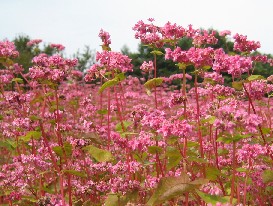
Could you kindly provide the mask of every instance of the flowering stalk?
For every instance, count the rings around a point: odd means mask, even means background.
[[[243,86],[245,93],[246,91],[247,97],[248,95],[248,100],[250,104],[254,114],[257,114],[255,108],[253,104],[252,99],[244,84],[241,85]],[[260,124],[258,125],[259,131],[260,133],[264,144],[266,144],[266,142],[262,129]]]
[[[202,135],[201,131],[200,114],[199,98],[198,91],[198,87],[197,83],[198,85],[197,78],[197,70],[195,70],[195,77],[194,81],[195,91],[196,109],[197,109],[196,113],[197,117],[198,133],[198,138],[200,146],[199,145],[199,150],[201,158],[204,158],[203,143]],[[203,165],[203,175],[205,175],[205,171],[204,164]]]
[[[156,54],[154,54],[154,78],[158,77],[157,76],[157,71],[156,58]],[[154,92],[155,106],[156,110],[158,106],[157,103],[157,88],[155,85]]]
[[[235,194],[235,186],[236,170],[236,156],[235,158],[236,152],[236,144],[237,143],[233,142],[232,153],[232,175],[231,188],[230,203],[231,205]]]

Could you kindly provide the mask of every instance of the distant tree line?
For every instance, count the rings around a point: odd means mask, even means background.
[[[25,36],[20,36],[16,37],[13,41],[20,54],[20,56],[14,61],[21,65],[27,70],[32,66],[31,60],[35,56],[39,54],[44,53],[48,55],[52,55],[57,52],[48,44],[45,43],[41,46],[30,47],[26,44],[31,40],[29,36],[23,35]],[[132,63],[134,67],[133,72],[130,73],[130,75],[147,78],[147,74],[142,74],[140,68],[140,67],[144,61],[149,61],[153,60],[153,55],[151,52],[154,50],[143,44],[139,44],[138,51],[136,52],[130,52],[129,48],[125,46],[121,51],[124,54],[128,55],[132,59]],[[78,59],[78,65],[76,69],[84,72],[92,66],[95,62],[95,51],[91,49],[86,45],[82,52],[78,51],[71,56]],[[173,74],[180,73],[179,69],[174,62],[167,60],[166,62],[164,55],[157,57],[157,76],[167,77]],[[228,40],[226,37],[220,37],[217,32],[216,38],[218,39],[218,43],[215,45],[207,45],[207,47],[218,48],[223,48],[226,53],[232,53],[237,54],[233,50],[233,42]],[[259,74],[265,77],[272,75],[273,73],[269,64],[256,63],[255,67],[254,74]],[[179,41],[178,46],[184,50],[187,50],[192,47],[192,43],[191,39],[184,37]],[[231,82],[231,77],[228,75],[224,75],[225,83],[228,84]],[[191,74],[190,73],[195,70],[189,66],[187,68],[187,73]],[[165,47],[158,49],[164,53],[165,51]],[[272,54],[267,54],[268,58],[272,58]],[[260,54],[257,51],[254,55]]]
[[[31,47],[26,44],[31,40],[29,36],[23,35],[16,37],[13,41],[17,49],[17,50],[20,54],[15,60],[15,62],[23,66],[23,68],[27,71],[32,65],[32,61],[33,57],[42,53],[44,53],[50,56],[55,54],[58,52],[51,47],[50,48],[50,44],[44,43],[43,46],[37,46]],[[83,72],[95,63],[95,54],[94,50],[91,50],[89,46],[85,46],[85,48],[80,53],[79,49],[77,52],[72,55],[72,58],[77,58],[78,60],[78,64],[76,69]],[[60,55],[64,55],[61,52]]]
[[[153,60],[153,54],[151,53],[153,49],[146,46],[147,45],[139,44],[138,50],[137,52],[131,53],[127,47],[125,47],[120,51],[124,54],[128,55],[132,59],[132,63],[134,67],[132,75],[137,76],[142,76],[141,72],[140,67],[144,61],[148,61]],[[167,77],[173,74],[177,73],[181,73],[177,65],[172,61],[164,59],[164,55],[160,56],[157,56],[157,70],[158,76]],[[226,38],[221,36],[217,32],[216,37],[218,40],[217,44],[213,45],[208,45],[205,47],[211,47],[215,49],[223,48],[226,53],[234,54],[238,54],[233,49],[234,43]],[[272,68],[269,64],[265,64],[258,62],[254,65],[255,69],[253,74],[258,74],[267,77],[273,74]],[[188,38],[184,37],[179,41],[178,46],[184,50],[189,50],[192,46],[192,40]],[[225,84],[230,84],[232,80],[231,76],[227,74],[224,74]],[[194,67],[188,66],[187,71],[189,74],[194,71]],[[161,52],[165,53],[165,47],[162,48],[158,50],[162,51]],[[265,54],[268,58],[272,58],[272,54]],[[265,55],[258,52],[256,52],[251,55],[259,55],[257,54]]]

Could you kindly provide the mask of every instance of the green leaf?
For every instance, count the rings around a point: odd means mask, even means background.
[[[175,65],[179,67],[177,68],[184,70],[185,68],[186,70],[187,64],[183,63],[179,63]]]
[[[63,148],[64,146],[64,150],[65,152],[67,157],[71,156],[72,154],[72,145],[70,143],[66,142],[65,141]]]
[[[109,80],[102,85],[99,90],[99,93],[101,93],[106,89],[114,86],[118,84],[120,82],[118,80],[114,78],[115,79]]]
[[[102,110],[97,110],[97,113],[101,115],[104,115],[108,113],[108,110],[106,109],[100,109]]]
[[[87,146],[83,148],[83,149],[87,151],[96,161],[100,162],[104,162],[111,161],[113,158],[112,154],[109,151],[97,148],[97,147],[90,145]]]
[[[151,96],[151,91],[148,89],[146,89],[146,92],[148,96]]]
[[[22,200],[25,200],[29,202],[36,203],[37,201],[37,199],[31,196],[24,196],[23,195]]]
[[[12,151],[17,147],[15,141],[14,144],[9,142],[8,140],[5,141],[0,141],[0,149],[2,147],[8,149],[10,151]]]
[[[187,160],[192,162],[203,163],[207,163],[207,160],[205,159],[192,156],[190,157],[188,157]]]
[[[229,137],[222,137],[224,136],[217,138],[216,142],[222,142],[228,144],[233,142],[233,139]]]
[[[23,83],[24,83],[23,79],[19,78],[14,78],[13,77],[12,82]]]
[[[196,190],[197,194],[201,197],[201,199],[207,203],[211,203],[212,205],[216,205],[218,202],[223,203],[227,203],[230,201],[227,198],[214,195],[207,194],[197,190],[197,192]]]
[[[51,149],[59,156],[62,157],[64,156],[63,149],[66,155],[66,157],[68,157],[72,155],[72,145],[70,143],[66,142],[63,144],[63,148],[62,150],[62,146],[56,146]]]
[[[16,148],[17,148],[17,142],[9,139],[8,138],[5,142],[8,144],[10,149],[12,150]]]
[[[120,73],[116,75],[115,78],[116,79],[119,81],[123,81],[126,77],[124,73]]]
[[[243,90],[243,81],[234,81],[233,83],[232,81],[232,86],[235,90],[239,91]]]
[[[147,204],[149,206],[151,206],[158,205],[178,196],[180,196],[189,191],[193,188],[189,183],[189,178],[187,174],[182,172],[181,176],[177,177],[165,177],[161,178],[155,191],[152,196],[149,200]]]
[[[247,172],[247,169],[245,168],[239,167],[241,168],[236,168],[236,171],[239,172]]]
[[[206,170],[206,178],[210,180],[215,181],[220,174],[220,171],[215,167],[207,167]]]
[[[206,70],[208,70],[212,67],[210,65],[206,65],[206,66],[201,67]]]
[[[216,119],[216,117],[214,116],[209,116],[211,117],[207,118],[208,123],[210,124],[214,124],[214,123]]]
[[[123,126],[125,131],[123,131],[122,125],[120,121],[116,126],[116,128],[115,128],[117,132],[124,132],[128,130],[126,129],[134,123],[130,121],[123,121],[122,124],[123,122]]]
[[[198,186],[203,185],[209,183],[209,180],[204,178],[201,178],[197,179],[189,183],[190,185],[194,185]]]
[[[61,146],[56,146],[51,149],[59,156],[62,157],[63,155],[63,151]]]
[[[268,183],[273,182],[273,171],[271,170],[265,170],[262,175],[262,179],[264,183]]]
[[[248,138],[252,136],[249,134],[241,135],[243,134],[236,134],[238,135],[234,135],[232,138],[234,142],[237,142],[241,140],[242,139]]]
[[[261,75],[252,75],[248,77],[247,80],[249,81],[260,80],[265,78]]]
[[[119,196],[116,194],[108,194],[107,199],[106,197],[105,204],[103,205],[108,206],[119,206]]]
[[[86,173],[81,171],[71,170],[63,170],[63,173],[66,173],[71,174],[75,176],[81,177],[85,178],[83,177],[87,177]]]
[[[229,150],[225,149],[220,149],[222,148],[218,149],[218,154],[221,155],[229,154]]]
[[[133,191],[128,193],[127,192],[125,196],[118,194],[111,194],[113,193],[108,194],[104,205],[107,206],[126,206],[128,202],[133,203],[135,203],[138,196],[138,191],[136,190]]]
[[[218,142],[222,142],[228,144],[233,142],[237,142],[241,140],[242,139],[248,138],[252,136],[249,134],[241,135],[243,134],[238,134],[233,136],[223,137],[223,136],[218,138],[216,141]]]
[[[263,134],[270,134],[271,130],[272,129],[268,128],[263,127],[262,130]]]
[[[166,155],[168,158],[167,166],[167,170],[169,170],[177,166],[180,162],[182,158],[182,157],[179,150],[175,148],[171,147],[168,147],[167,150]]]
[[[101,45],[102,49],[103,50],[107,51],[111,51],[111,48],[110,47],[105,45]]]
[[[41,118],[37,116],[33,115],[32,115],[28,118],[30,118],[30,120],[34,121],[41,120]]]
[[[265,190],[267,194],[273,196],[273,186],[267,186]]]
[[[164,53],[158,50],[155,50],[150,52],[152,54],[158,55],[159,56],[164,54]]]
[[[99,93],[101,93],[107,88],[113,87],[114,86],[118,84],[118,83],[126,78],[124,74],[125,73],[120,73],[116,75],[115,78],[114,78],[110,80],[109,80],[102,85],[99,90]]]
[[[162,84],[163,80],[162,78],[154,78],[149,80],[144,84],[144,87],[149,90],[152,90],[150,89],[157,87],[155,86],[160,86]]]
[[[139,133],[131,132],[122,132],[120,133],[121,137],[126,137],[128,135],[137,135]]]
[[[199,143],[197,142],[191,141],[187,141],[187,147],[195,147],[199,146]]]
[[[40,131],[31,131],[27,133],[27,136],[30,136],[37,140],[41,138],[42,134]]]
[[[0,57],[0,63],[4,64],[3,65],[3,66],[8,67],[8,66],[12,66],[14,63],[11,59],[4,57]]]
[[[163,149],[161,147],[157,146],[149,146],[148,149],[148,153],[152,154],[161,153],[163,152]]]

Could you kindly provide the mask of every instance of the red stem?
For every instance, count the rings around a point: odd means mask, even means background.
[[[157,76],[157,72],[156,69],[157,71],[156,60],[156,54],[154,54],[154,78],[158,77]],[[155,88],[153,89],[155,89],[154,93],[155,103],[155,107],[157,110],[158,105],[157,104],[157,88],[155,84]]]

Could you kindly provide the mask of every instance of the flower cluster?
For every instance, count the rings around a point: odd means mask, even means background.
[[[151,61],[148,62],[144,61],[140,67],[141,70],[145,72],[149,72],[153,70],[154,70],[153,62]]]
[[[247,36],[241,35],[240,36],[237,32],[233,37],[235,39],[234,46],[234,50],[236,51],[243,52],[247,52],[256,51],[257,49],[261,47],[260,42],[251,41],[247,40]]]
[[[41,54],[33,58],[32,62],[34,63],[34,66],[30,68],[28,73],[27,75],[34,80],[41,80],[45,79],[52,80],[57,82],[62,80],[67,77],[71,69],[77,65],[77,59],[65,59],[59,55],[57,55],[49,56],[45,54]]]
[[[18,50],[17,52],[14,44],[14,43],[7,40],[5,41],[0,41],[0,57],[9,58],[14,58],[18,56],[19,55]]]
[[[99,33],[99,37],[100,37],[103,43],[103,45],[108,47],[111,43],[110,34],[107,32],[101,29]]]
[[[27,46],[32,47],[33,45],[37,45],[43,41],[40,39],[32,39],[34,40],[29,40],[31,41],[27,42]]]
[[[118,72],[125,72],[132,71],[132,68],[131,59],[124,55],[118,52],[107,51],[103,51],[101,52],[97,52],[96,57],[96,61],[98,61],[99,62],[95,65],[91,66],[90,71],[87,72],[93,74],[97,74],[102,73],[98,71],[101,69],[105,72],[107,71]]]
[[[153,60],[145,60],[139,69],[149,73],[149,82],[145,83],[146,79],[122,73],[133,70],[130,57],[110,50],[110,33],[101,30],[99,35],[102,40],[103,52],[97,52],[97,63],[91,66],[83,78],[89,83],[82,81],[84,73],[73,69],[77,63],[77,59],[67,59],[59,55],[40,54],[34,57],[30,68],[23,68],[9,59],[18,55],[12,42],[0,42],[0,57],[3,61],[0,74],[0,205],[57,205],[61,206],[84,205],[157,205],[161,204],[198,205],[212,204],[221,205],[270,205],[273,200],[271,195],[273,159],[272,130],[273,125],[272,108],[273,76],[265,78],[254,73],[253,64],[273,64],[272,60],[264,55],[249,54],[258,47],[259,43],[249,41],[243,36],[236,35],[235,54],[226,53],[223,48],[217,49],[210,45],[217,43],[217,39],[225,40],[230,31],[222,31],[218,37],[215,31],[196,30],[190,24],[187,28],[168,22],[162,27],[154,25],[154,19],[149,19],[149,25],[140,20],[135,26],[136,37],[154,49],[164,46],[166,65],[178,63],[178,73],[167,77],[156,77],[162,68],[156,68],[159,62],[164,60],[164,55],[155,55]],[[193,43],[189,49],[180,48],[178,42],[181,38],[187,38]],[[224,77],[232,79],[232,85],[225,84]],[[29,46],[37,45],[40,41],[33,41]],[[61,45],[55,45],[54,48],[61,50]],[[178,195],[177,190],[185,192]],[[92,81],[99,77],[101,81]]]
[[[50,44],[50,47],[56,49],[57,51],[61,51],[65,49],[65,47],[63,45],[59,44]]]

